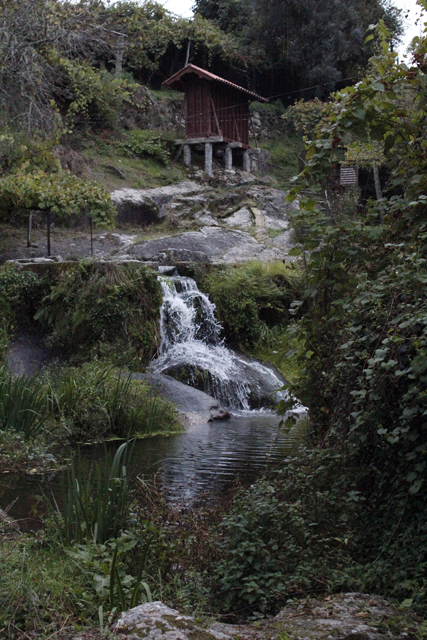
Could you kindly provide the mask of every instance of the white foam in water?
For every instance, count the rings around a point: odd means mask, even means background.
[[[280,391],[283,382],[272,369],[258,362],[235,353],[224,346],[220,338],[221,326],[215,318],[215,306],[206,295],[199,291],[196,283],[193,279],[174,275],[167,277],[160,275],[159,279],[162,287],[163,299],[161,310],[161,345],[159,358],[152,363],[152,369],[157,372],[166,372],[172,368],[176,370],[185,367],[187,377],[186,382],[193,386],[200,386],[200,378],[202,377],[204,390],[229,408],[250,410],[252,405],[261,406],[269,394],[275,403],[283,398],[289,397],[287,391]],[[196,385],[196,376],[199,383]]]

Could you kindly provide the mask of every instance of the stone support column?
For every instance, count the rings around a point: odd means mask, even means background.
[[[228,170],[232,170],[232,150],[229,144],[225,148],[224,160],[225,164],[225,169]]]
[[[245,150],[243,156],[243,171],[248,172],[252,171],[251,170],[251,158],[248,150]]]
[[[212,176],[213,174],[212,160],[213,158],[213,147],[212,143],[205,143],[205,172],[208,176]]]
[[[183,150],[183,154],[184,162],[185,166],[190,167],[191,165],[191,149],[190,145],[185,144]]]

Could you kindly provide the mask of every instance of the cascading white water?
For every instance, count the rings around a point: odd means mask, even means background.
[[[195,281],[191,278],[174,275],[168,277],[161,275],[159,278],[163,294],[163,303],[161,309],[161,339],[160,356],[152,364],[152,369],[156,372],[169,374],[192,386],[203,390],[217,399],[224,405],[230,408],[247,410],[267,405],[274,405],[282,398],[288,397],[287,391],[279,391],[283,385],[283,380],[270,368],[226,348],[220,338],[221,326],[215,318],[215,306],[206,295],[200,292]]]

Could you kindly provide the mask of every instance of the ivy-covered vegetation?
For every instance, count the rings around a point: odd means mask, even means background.
[[[48,342],[51,347],[76,362],[82,362],[98,357],[110,359],[114,364],[130,367],[137,371],[143,369],[151,360],[158,345],[158,323],[161,301],[161,290],[155,273],[140,265],[97,264],[87,261],[61,272],[49,293],[42,301],[35,317],[49,332]]]

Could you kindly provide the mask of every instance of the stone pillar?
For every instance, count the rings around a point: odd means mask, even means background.
[[[191,166],[191,149],[190,145],[186,145],[188,144],[184,145],[183,152],[184,163],[187,167]]]
[[[225,148],[224,160],[225,164],[225,169],[228,170],[232,170],[232,150],[229,144]]]
[[[251,158],[248,150],[245,150],[244,154],[243,155],[243,171],[248,172],[252,171],[251,170]]]
[[[205,172],[208,176],[212,176],[213,174],[212,162],[213,154],[213,147],[212,143],[205,143]]]

